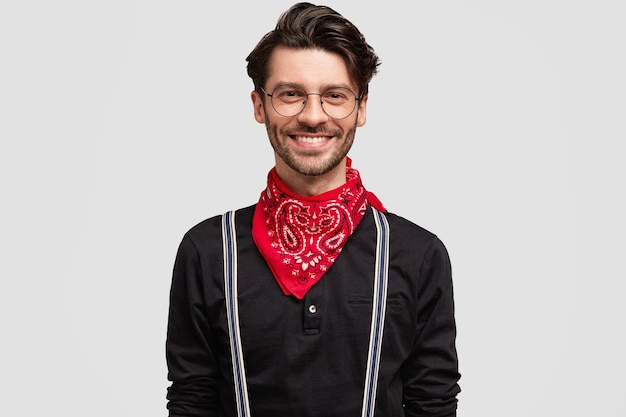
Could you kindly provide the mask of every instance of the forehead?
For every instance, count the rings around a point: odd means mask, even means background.
[[[301,85],[307,89],[315,89],[332,85],[354,88],[354,84],[350,77],[346,63],[339,54],[316,48],[302,49],[279,47],[273,51],[269,66],[268,79],[265,86],[271,88],[277,85],[287,83]]]

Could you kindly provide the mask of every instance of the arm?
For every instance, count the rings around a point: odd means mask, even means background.
[[[211,332],[206,315],[202,294],[203,285],[198,250],[190,238],[186,235],[180,245],[174,266],[170,297],[169,317],[167,330],[166,355],[168,370],[168,379],[173,382],[167,391],[169,417],[193,417],[197,416],[210,417],[218,415],[217,364],[211,349]]]
[[[416,336],[411,355],[403,367],[405,417],[456,417],[457,395],[460,391],[457,354],[455,345],[456,331],[451,270],[448,254],[442,242],[436,237],[426,252],[418,278],[418,303]]]

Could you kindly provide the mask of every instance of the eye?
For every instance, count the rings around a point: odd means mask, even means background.
[[[330,104],[341,104],[349,101],[351,96],[347,90],[339,89],[335,89],[327,91],[323,94],[323,100]]]
[[[292,103],[304,100],[306,96],[305,93],[299,90],[291,88],[280,88],[275,91],[273,95],[279,99],[287,103]]]

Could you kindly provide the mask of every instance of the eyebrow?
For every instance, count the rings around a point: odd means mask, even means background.
[[[300,83],[288,82],[279,82],[274,86],[274,90],[279,87],[286,87],[297,88],[302,90],[307,91],[305,87]],[[330,89],[337,88],[345,88],[351,91],[353,91],[352,87],[346,84],[327,84],[321,86],[320,91],[326,91]]]

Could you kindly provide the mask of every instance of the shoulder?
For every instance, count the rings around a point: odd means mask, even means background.
[[[433,232],[396,213],[388,212],[383,212],[384,215],[389,223],[390,233],[400,239],[407,240],[413,243],[422,242],[426,244],[438,239],[437,235]]]
[[[217,230],[221,234],[223,214],[219,214],[206,219],[192,226],[185,234],[185,236],[194,239],[200,238],[215,234]],[[256,205],[252,205],[247,207],[235,210],[235,216],[237,224],[242,223],[247,223],[247,219],[251,219]]]
[[[443,242],[434,232],[423,227],[404,217],[394,213],[388,212],[383,212],[389,224],[390,234],[390,246],[395,252],[406,255],[410,257],[414,257],[416,262],[423,262],[434,256],[439,257],[448,258],[448,252]]]
[[[188,242],[192,244],[196,247],[201,247],[205,248],[217,245],[221,247],[222,225],[223,214],[219,214],[206,219],[192,226],[183,236],[183,243]],[[254,210],[256,205],[252,205],[236,210],[235,211],[235,219],[237,227],[241,226],[245,229],[250,227]]]

